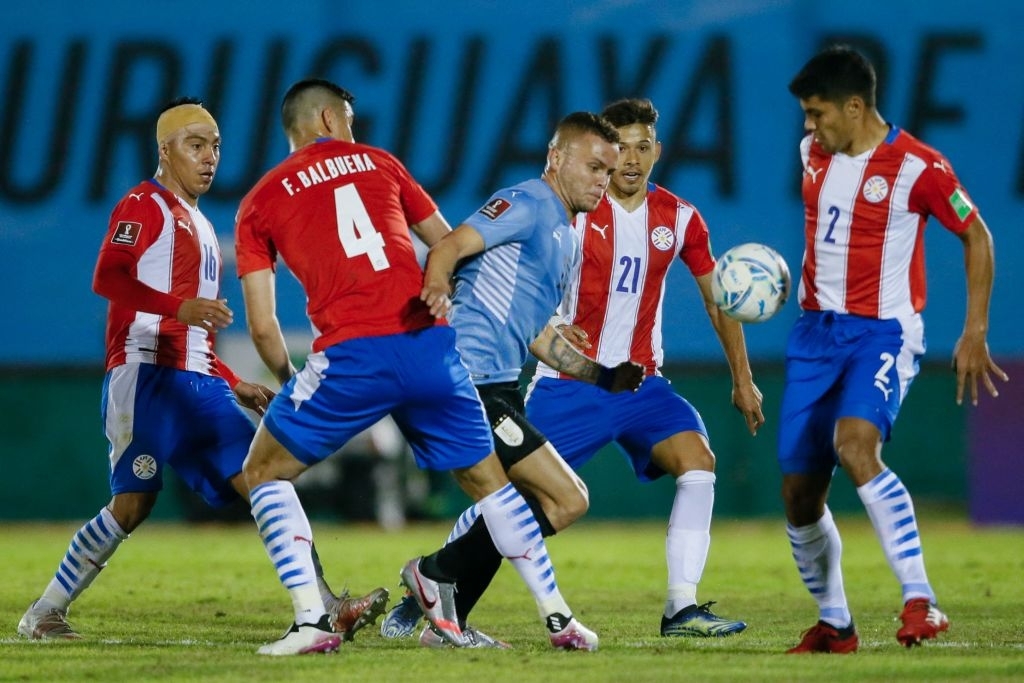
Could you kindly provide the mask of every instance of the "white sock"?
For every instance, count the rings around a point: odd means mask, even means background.
[[[54,576],[40,598],[41,606],[66,610],[69,606],[93,581],[119,546],[128,536],[118,524],[109,509],[104,507],[96,516],[80,528],[73,537],[67,551]]]
[[[830,511],[826,505],[823,516],[815,523],[797,528],[787,524],[787,532],[795,561],[802,580],[819,607],[819,619],[837,628],[845,628],[851,624],[852,620],[844,590],[841,568],[842,542]]]
[[[556,613],[571,618],[571,613],[557,586],[554,571],[541,530],[528,504],[515,487],[511,483],[477,502],[495,546],[501,554],[511,562],[532,593],[542,619]]]
[[[262,541],[284,587],[289,591],[295,612],[295,624],[317,623],[326,613],[317,583],[316,574],[311,552],[313,537],[310,524],[292,484],[287,481],[271,481],[258,486],[250,491],[252,511]]]
[[[707,559],[710,543],[710,528],[714,498],[715,473],[707,471],[696,470],[687,472],[676,479],[676,491],[670,515],[666,538],[666,556],[668,568],[668,593],[664,612],[666,617],[672,617],[681,610],[696,603],[696,593]]]
[[[921,544],[913,504],[909,493],[897,475],[887,468],[873,479],[856,490],[866,509],[890,566],[900,583],[904,602],[916,598],[926,598],[935,603],[935,597],[926,575]]]

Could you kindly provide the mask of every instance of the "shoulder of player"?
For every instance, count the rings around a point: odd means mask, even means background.
[[[120,199],[111,212],[112,220],[131,220],[142,221],[163,216],[163,208],[155,199],[154,195],[161,197],[167,206],[171,206],[178,201],[173,193],[151,180],[145,180],[132,188]]]

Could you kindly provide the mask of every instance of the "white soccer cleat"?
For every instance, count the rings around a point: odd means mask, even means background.
[[[598,635],[582,625],[578,620],[573,617],[568,622],[564,628],[556,632],[549,633],[550,642],[556,649],[591,651],[596,651],[598,647]]]
[[[457,647],[464,647],[469,644],[460,629],[454,601],[454,584],[438,582],[422,574],[419,567],[421,558],[413,558],[403,568],[400,574],[403,585],[410,591],[426,618],[446,641]]]
[[[331,630],[330,617],[326,615],[316,624],[293,624],[281,639],[260,647],[257,652],[261,655],[281,656],[336,652],[340,646],[342,638]]]
[[[38,600],[31,604],[19,622],[17,629],[19,634],[27,638],[35,640],[73,640],[83,638],[66,622],[67,610],[54,608],[47,609],[38,607]]]

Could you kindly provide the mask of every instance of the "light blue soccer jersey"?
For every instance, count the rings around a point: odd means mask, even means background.
[[[540,179],[533,179],[496,192],[482,208],[464,221],[483,236],[486,250],[461,265],[457,272],[453,308],[447,318],[456,331],[458,348],[475,384],[516,381],[529,353],[528,347],[555,312],[569,277],[579,261],[579,248],[563,204],[547,183]]]

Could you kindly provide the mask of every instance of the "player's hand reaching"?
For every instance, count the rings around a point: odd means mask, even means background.
[[[965,387],[969,388],[972,405],[978,405],[978,384],[979,378],[990,396],[998,397],[999,393],[993,381],[992,374],[1005,382],[1009,381],[1008,375],[992,360],[987,344],[983,336],[965,334],[958,341],[954,349],[952,365],[957,377],[956,404],[962,405]]]
[[[191,326],[200,327],[208,331],[212,331],[225,328],[233,322],[233,312],[226,306],[226,299],[218,299],[214,300],[199,297],[183,301],[178,310],[176,317],[178,321]]]
[[[431,314],[436,318],[445,317],[451,309],[450,289],[447,284],[441,285],[425,283],[420,295],[420,299],[428,305]]]
[[[762,410],[763,397],[758,387],[752,382],[733,386],[732,399],[734,405],[743,416],[746,422],[748,429],[752,436],[756,436],[758,429],[766,422]]]
[[[233,389],[237,402],[244,407],[253,410],[260,415],[264,415],[269,403],[275,397],[275,392],[263,385],[244,381],[239,381]]]

